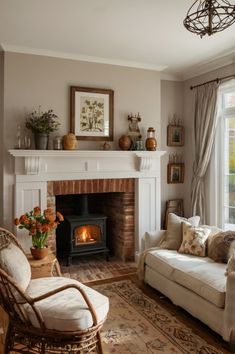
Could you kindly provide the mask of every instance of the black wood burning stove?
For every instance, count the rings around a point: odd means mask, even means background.
[[[88,200],[87,195],[83,194],[81,197],[82,210],[81,215],[68,215],[64,217],[64,221],[58,227],[56,233],[56,238],[57,254],[58,258],[63,257],[67,257],[67,266],[71,264],[72,257],[84,255],[88,255],[100,253],[104,253],[108,259],[109,250],[106,246],[106,226],[107,216],[100,214],[90,214],[88,210]]]

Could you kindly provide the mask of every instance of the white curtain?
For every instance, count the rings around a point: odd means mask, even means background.
[[[204,182],[205,176],[210,159],[215,135],[217,119],[216,109],[217,101],[217,93],[219,84],[216,81],[196,88],[195,91],[195,108],[193,132],[194,154],[193,173],[191,195],[192,211],[192,215],[199,215],[201,218],[201,223],[205,223],[205,206],[206,202],[205,197]]]

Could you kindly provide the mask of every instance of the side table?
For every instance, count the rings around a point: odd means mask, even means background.
[[[41,260],[35,260],[29,253],[27,256],[29,262],[31,266],[32,278],[33,279],[44,277],[57,276],[61,276],[61,272],[59,263],[56,257],[53,253],[49,253],[47,257]]]

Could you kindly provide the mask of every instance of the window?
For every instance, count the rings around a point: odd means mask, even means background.
[[[222,85],[219,91],[219,117],[218,132],[216,140],[216,149],[217,169],[216,173],[218,190],[217,191],[218,195],[217,202],[218,207],[217,214],[217,220],[219,220],[219,224],[222,228],[235,230],[235,85],[234,80],[230,84]]]

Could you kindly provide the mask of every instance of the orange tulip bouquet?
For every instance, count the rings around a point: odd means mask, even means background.
[[[46,242],[49,235],[52,231],[56,229],[58,224],[64,220],[63,215],[59,212],[54,213],[51,208],[46,209],[42,212],[39,207],[35,207],[33,210],[22,215],[19,219],[17,217],[14,222],[16,226],[19,226],[19,229],[25,229],[29,231],[29,236],[32,236],[32,243],[34,248],[38,249],[42,249],[46,247]]]

